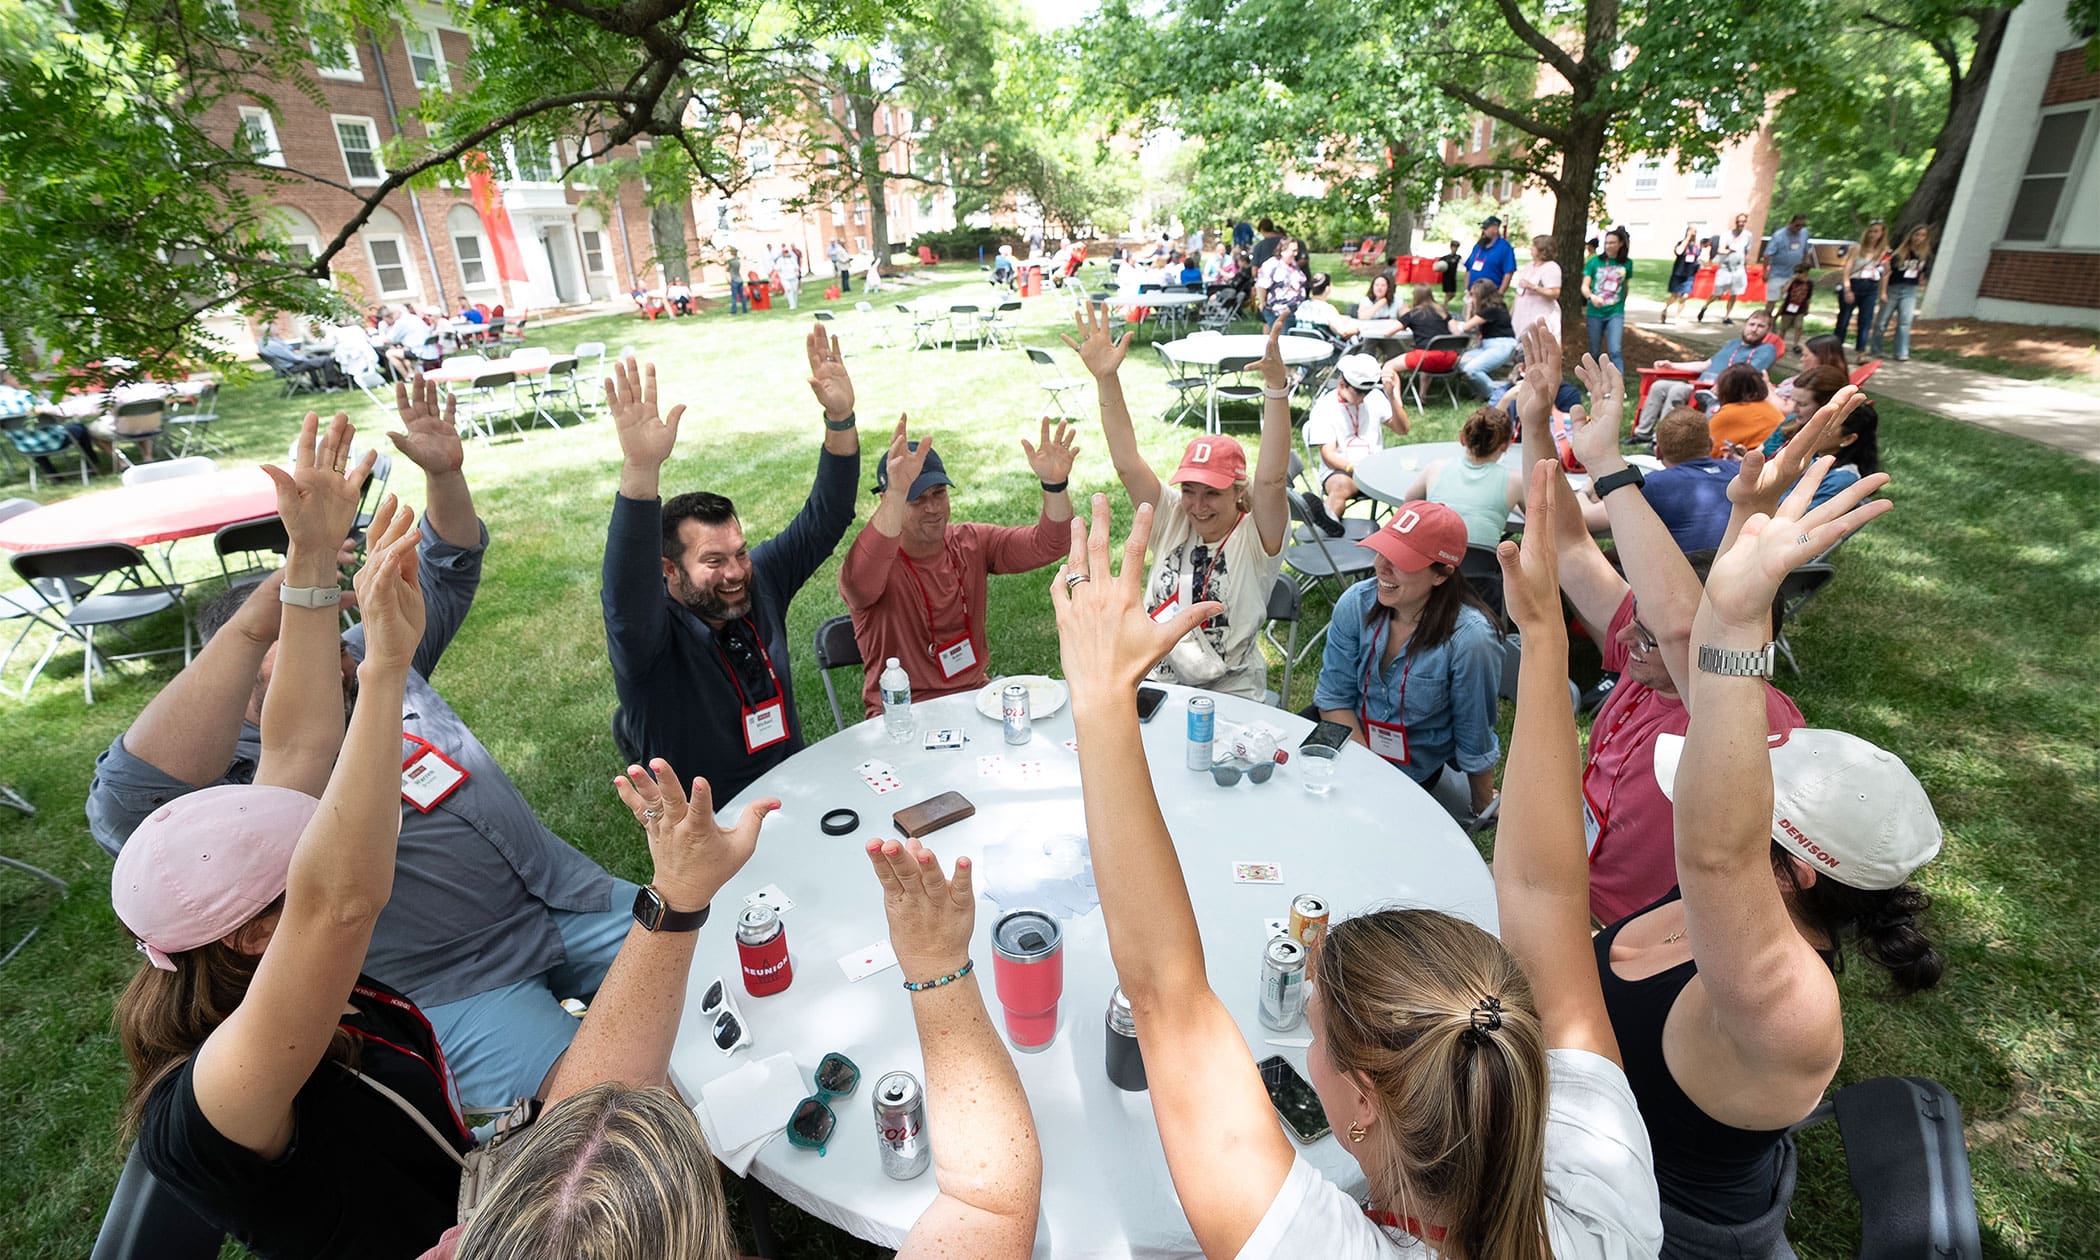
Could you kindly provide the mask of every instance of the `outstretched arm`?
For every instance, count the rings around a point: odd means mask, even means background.
[[[1142,457],[1118,374],[1127,350],[1128,333],[1121,340],[1110,335],[1106,306],[1090,303],[1073,317],[1083,341],[1064,334],[1064,342],[1077,353],[1096,381],[1103,431],[1115,470],[1134,506],[1157,504],[1163,484]]]
[[[1777,455],[1768,459],[1759,447],[1744,451],[1738,473],[1727,488],[1732,510],[1718,552],[1725,554],[1734,544],[1748,519],[1760,513],[1769,516],[1776,513],[1789,488],[1798,482],[1832,432],[1840,428],[1851,412],[1868,400],[1856,387],[1847,385],[1807,421],[1799,425]]]
[[[1030,1108],[1011,1057],[993,1029],[975,971],[966,977],[913,991],[910,998],[924,1065],[929,1126],[941,1135],[932,1152],[939,1195],[918,1219],[898,1252],[899,1260],[922,1260],[953,1255],[1002,1260],[1024,1260],[1034,1249],[1043,1162]],[[922,984],[955,974],[968,962],[975,907],[971,863],[957,858],[952,879],[943,875],[935,854],[915,841],[876,840],[866,849],[882,888],[892,944],[905,980]]]
[[[1552,490],[1555,503],[1553,536],[1559,552],[1559,574],[1562,588],[1585,625],[1600,641],[1625,597],[1627,585],[1604,556],[1583,523],[1579,505],[1563,478]],[[1517,405],[1525,465],[1534,466],[1541,460],[1558,460],[1551,428],[1553,402],[1561,382],[1562,347],[1542,324],[1534,323],[1521,333],[1524,363]]]
[[[1580,793],[1580,758],[1573,711],[1567,699],[1568,639],[1561,611],[1557,558],[1551,527],[1558,500],[1551,483],[1561,478],[1557,464],[1541,461],[1532,468],[1523,543],[1504,542],[1498,546],[1506,603],[1523,639],[1515,723],[1505,773],[1505,788],[1493,868],[1504,942],[1530,982],[1549,1047],[1586,1049],[1618,1063],[1618,1047],[1604,1002],[1589,933],[1589,882]]]
[[[397,381],[395,387],[397,410],[403,428],[387,434],[398,451],[424,471],[426,483],[425,522],[445,542],[462,549],[479,547],[482,530],[469,487],[463,475],[464,448],[455,421],[456,397],[446,394],[441,408],[438,390],[418,373],[412,386]]]
[[[1260,366],[1264,379],[1261,435],[1250,493],[1253,515],[1265,554],[1273,557],[1282,551],[1291,520],[1287,499],[1292,430],[1289,396],[1291,386],[1288,371],[1280,355],[1279,342],[1283,320],[1271,322]]]
[[[1096,495],[1088,533],[1074,521],[1070,556],[1051,587],[1063,664],[1071,690],[1088,827],[1094,835],[1115,837],[1094,855],[1103,918],[1120,984],[1130,999],[1166,1159],[1184,1212],[1206,1256],[1231,1256],[1243,1247],[1282,1185],[1294,1160],[1237,1023],[1208,983],[1197,924],[1180,864],[1155,796],[1135,708],[1136,684],[1180,637],[1223,608],[1215,601],[1200,602],[1161,626],[1145,615],[1142,584],[1153,509],[1140,506],[1125,548],[1121,575],[1111,572],[1107,498]]]

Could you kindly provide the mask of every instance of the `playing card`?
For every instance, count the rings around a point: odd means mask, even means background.
[[[977,772],[980,777],[991,778],[1001,775],[1006,759],[1000,754],[989,754],[980,756],[977,760]]]
[[[777,884],[769,884],[747,895],[746,905],[764,904],[778,913],[784,913],[794,908],[796,903],[783,892]]]
[[[891,764],[880,760],[871,760],[861,763],[857,770],[866,785],[879,796],[899,790],[902,786]]]
[[[1263,920],[1265,939],[1272,939],[1288,934],[1288,920],[1284,918],[1268,918]]]
[[[1042,779],[1044,772],[1044,763],[1039,760],[1024,760],[1016,763],[1013,768],[1016,776],[1023,782],[1032,782]]]
[[[1233,866],[1233,880],[1237,883],[1278,883],[1283,882],[1279,863],[1237,862]]]
[[[942,728],[926,732],[924,739],[924,748],[929,750],[960,749],[969,741],[967,732],[958,728]]]
[[[1062,741],[1063,747],[1076,754],[1078,748],[1078,744],[1075,738],[1069,738]]]
[[[838,963],[849,982],[857,982],[878,972],[897,965],[897,959],[889,940],[885,938],[871,943],[862,949],[850,952],[840,957]]]

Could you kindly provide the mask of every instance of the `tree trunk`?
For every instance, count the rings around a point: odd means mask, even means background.
[[[657,262],[664,271],[666,283],[690,283],[690,271],[683,213],[679,203],[672,202],[649,207],[649,222]]]
[[[1936,234],[1946,222],[2011,13],[2007,8],[1983,10],[1978,18],[1974,49],[1966,71],[1951,83],[1947,116],[1934,142],[1934,154],[1895,222],[1889,238],[1899,240],[1918,224],[1931,224]]]
[[[1388,258],[1412,255],[1413,218],[1406,194],[1406,173],[1409,167],[1400,160],[1401,149],[1397,142],[1388,141],[1386,147],[1389,164],[1389,187],[1387,197],[1387,222],[1384,252]]]
[[[1582,271],[1588,214],[1594,196],[1605,133],[1603,118],[1587,118],[1581,110],[1572,111],[1570,143],[1563,151],[1552,229],[1557,258],[1561,260],[1562,284],[1559,300],[1561,319],[1564,370],[1576,363],[1587,346],[1584,299],[1581,294]]]
[[[870,95],[855,94],[851,100],[856,147],[862,180],[862,193],[869,205],[869,244],[873,268],[886,272],[889,260],[884,139],[876,133],[876,100]],[[872,82],[872,66],[867,73]]]

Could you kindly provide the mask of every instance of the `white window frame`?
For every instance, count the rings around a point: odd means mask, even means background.
[[[1695,165],[1689,169],[1688,197],[1719,197],[1722,192],[1722,160],[1718,157],[1704,165]]]
[[[765,231],[779,230],[784,224],[784,209],[780,197],[757,197],[754,218],[756,228]]]
[[[360,233],[364,240],[366,256],[379,297],[383,299],[414,298],[420,296],[419,278],[416,274],[405,237],[399,234],[385,233],[375,234],[367,231]],[[382,275],[383,269],[377,258],[375,246],[380,243],[390,243],[394,248],[406,287],[398,290],[385,289]]]
[[[354,32],[345,39],[344,50],[348,60],[346,65],[329,65],[323,61],[323,54],[317,40],[309,41],[316,68],[316,72],[320,77],[358,82],[363,82],[361,63],[357,51]]]
[[[462,287],[466,289],[482,289],[495,288],[497,284],[490,271],[491,260],[487,242],[483,235],[477,232],[465,234],[452,234],[451,240]],[[473,264],[480,270],[481,276],[479,280],[472,278],[467,270],[468,260],[462,244],[471,244],[474,252]]]
[[[551,144],[544,146],[550,179],[542,180],[527,178],[517,162],[518,147],[506,138],[504,145],[505,155],[513,183],[519,186],[535,188],[558,188],[564,186],[558,177],[565,166],[558,148]]]
[[[353,186],[372,186],[383,183],[388,174],[381,150],[381,144],[375,120],[368,116],[330,115],[331,129],[337,144],[349,182]],[[340,128],[343,123],[361,124],[370,143],[369,151],[372,163],[379,173],[375,177],[358,176],[351,168],[348,151],[344,145]]]
[[[237,135],[249,134],[251,126],[262,143],[261,151],[255,154],[255,160],[264,165],[283,167],[285,162],[282,146],[276,131],[273,118],[268,110],[259,106],[243,106],[238,109],[239,121]]]
[[[587,274],[611,275],[610,261],[606,235],[602,229],[579,228],[579,247],[583,257],[584,269]],[[592,262],[592,256],[596,254],[596,266]],[[592,238],[596,238],[596,246],[592,246]]]
[[[404,52],[407,56],[411,71],[411,80],[419,90],[450,91],[449,70],[438,31],[434,28],[411,22],[404,22],[401,27]],[[423,36],[430,41],[431,57],[435,67],[433,80],[427,82],[416,75],[417,54],[408,41],[412,31]]]
[[[2095,134],[2100,131],[2100,101],[2088,100],[2040,109],[2020,173],[2015,178],[2011,197],[2007,202],[1999,241],[2008,248],[2029,250],[2055,247],[2061,240],[2070,208],[2075,201],[2087,165],[2095,150]],[[2043,239],[2014,239],[2009,236],[2012,216],[2025,183],[2030,178],[2044,178],[2026,174],[2026,167],[2033,159],[2033,148],[2045,118],[2083,112],[2087,117],[2075,152],[2063,179],[2049,227]]]
[[[1663,164],[1659,157],[1644,155],[1635,159],[1631,167],[1631,182],[1628,195],[1632,197],[1651,198],[1661,197],[1661,179]]]
[[[754,178],[772,175],[777,168],[770,140],[762,138],[756,138],[743,143],[743,154],[748,173]]]

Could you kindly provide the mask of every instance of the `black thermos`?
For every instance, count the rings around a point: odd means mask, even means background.
[[[1111,1082],[1125,1091],[1144,1091],[1147,1087],[1145,1070],[1129,1000],[1118,986],[1113,992],[1106,1014],[1106,1071]]]

